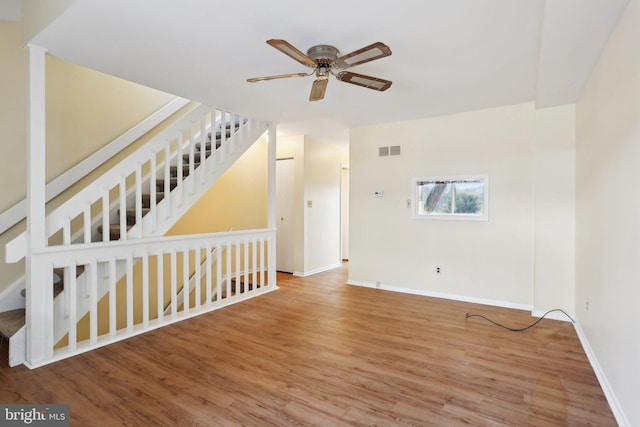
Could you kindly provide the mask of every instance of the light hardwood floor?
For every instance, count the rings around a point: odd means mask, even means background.
[[[406,426],[505,425],[511,426],[584,425],[617,425],[571,324],[547,319],[534,328],[520,333],[505,331],[478,318],[464,318],[467,312],[480,313],[504,323],[523,327],[533,320],[526,312],[395,293],[346,285],[348,266],[302,279],[279,273],[279,291],[30,372],[26,367],[6,368],[6,344],[0,366],[0,403],[69,403],[72,426],[109,426],[113,425],[164,426],[192,425],[213,426]]]

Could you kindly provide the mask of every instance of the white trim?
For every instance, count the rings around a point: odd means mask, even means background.
[[[294,271],[293,276],[301,277],[305,277],[319,273],[331,270],[342,266],[341,262],[334,264],[320,268],[309,271],[302,272],[298,272]]]
[[[412,211],[411,218],[421,220],[436,220],[489,221],[489,178],[488,174],[469,174],[467,175],[452,175],[444,176],[414,177],[411,181],[411,195]],[[482,215],[464,214],[418,214],[418,202],[416,192],[416,187],[419,182],[428,181],[426,182],[437,181],[468,181],[471,180],[483,180],[483,211]]]
[[[505,308],[529,311],[533,310],[531,305],[529,305],[505,301],[484,299],[459,295],[422,290],[410,288],[405,288],[382,284],[378,285],[372,283],[348,280],[346,284],[351,285],[383,290],[422,296],[438,298],[477,304],[487,305]]]
[[[56,178],[46,185],[46,201],[48,202],[63,192],[72,185],[136,140],[189,103],[187,99],[176,97],[176,98],[136,125],[79,163]],[[27,217],[27,200],[24,199],[0,214],[0,235]]]
[[[630,427],[631,425],[625,414],[623,409],[606,377],[606,376],[592,348],[591,347],[587,338],[579,323],[574,323],[574,328],[587,357],[593,369],[612,411],[616,420],[620,427]]]

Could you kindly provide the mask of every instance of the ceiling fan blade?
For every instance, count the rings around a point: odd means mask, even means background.
[[[344,69],[391,55],[392,52],[388,46],[381,42],[377,42],[337,58],[335,62],[337,68]]]
[[[310,75],[312,74],[302,73],[293,73],[295,74],[290,74],[278,75],[262,77],[251,78],[247,79],[247,82],[256,82],[272,80],[279,79],[295,77],[305,77]]]
[[[271,39],[266,42],[270,45],[303,65],[313,68],[316,68],[316,63],[310,58],[285,40],[277,39]]]
[[[327,88],[328,79],[317,79],[313,83],[309,99],[309,101],[317,101],[323,99]]]
[[[354,73],[346,71],[343,71],[336,75],[336,78],[340,81],[344,82],[379,91],[384,91],[391,86],[392,82],[384,79]]]

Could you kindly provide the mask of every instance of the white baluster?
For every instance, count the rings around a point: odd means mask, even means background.
[[[71,244],[71,219],[67,216],[64,221],[63,228],[63,244],[67,245]]]
[[[264,238],[261,238],[260,241],[260,283],[263,291],[267,283],[265,283],[264,266],[265,268],[265,245]]]
[[[86,202],[83,212],[83,219],[84,241],[86,243],[91,243],[91,206],[90,202]]]
[[[232,259],[231,243],[227,241],[226,246],[226,270],[225,274],[226,280],[226,295],[227,299],[230,299],[232,295],[231,290],[232,271],[231,266],[232,268],[231,257]]]
[[[222,300],[222,263],[221,254],[223,249],[222,245],[218,245],[216,249],[216,284],[217,300],[217,304],[220,304]]]
[[[175,193],[176,197],[177,207],[181,206],[183,201],[182,189],[183,171],[183,142],[182,144],[183,135],[182,130],[179,134],[177,141],[177,188]],[[170,182],[165,180],[165,194],[168,194],[170,191]]]
[[[195,271],[194,275],[195,279],[194,284],[195,282],[195,300],[194,307],[197,313],[199,312],[201,307],[201,278],[202,280],[201,273],[201,248],[196,248],[194,255],[195,259],[194,264],[195,262]]]
[[[126,260],[126,299],[127,307],[126,311],[127,319],[127,332],[132,334],[134,325],[133,286],[133,262],[132,255],[128,253]]]
[[[116,260],[114,256],[108,261],[109,273],[109,277],[108,281],[109,285],[109,335],[112,340],[116,337],[117,327],[117,319],[116,278]]]
[[[120,240],[127,240],[127,234],[126,211],[126,177],[120,177],[119,192],[119,196],[120,230]],[[111,240],[110,229],[104,230],[103,228],[103,233],[109,234],[109,240]]]
[[[249,290],[249,282],[250,284],[249,275],[249,245],[248,240],[243,240],[244,256],[243,263],[244,275],[245,287],[245,291]]]
[[[110,216],[109,207],[109,189],[107,188],[103,191],[102,200],[102,226],[103,230],[109,230]],[[107,242],[109,239],[108,234],[103,231],[102,240],[103,242]]]
[[[189,251],[185,249],[182,253],[183,261],[183,287],[182,291],[183,297],[183,313],[184,315],[188,314],[190,305],[190,294],[189,271]]]
[[[98,280],[97,261],[93,258],[90,263],[85,268],[86,270],[85,274],[88,280],[88,284],[90,304],[89,315],[90,313],[90,343],[94,345],[97,341],[98,329],[98,300],[97,296],[98,292]]]
[[[142,164],[138,163],[135,172],[135,214],[136,222],[137,234],[140,238],[144,236],[143,230],[142,217]]]
[[[236,294],[238,297],[242,293],[243,287],[241,283],[242,282],[241,278],[241,274],[240,253],[240,245],[237,241],[235,244],[235,266],[236,288]],[[244,285],[246,288],[246,283]]]
[[[158,223],[157,218],[156,193],[157,191],[155,183],[157,182],[157,152],[154,152],[150,162],[150,196],[149,209],[150,209],[148,213],[150,222],[150,228],[151,232],[155,232],[157,229],[157,225]]]
[[[170,146],[173,141],[168,140],[165,146],[164,171],[164,176],[165,188],[166,186],[166,182],[170,180],[171,154]],[[164,194],[165,207],[164,214],[165,220],[169,218],[172,212],[172,208],[171,197],[169,193],[165,189]],[[157,185],[154,181],[151,185],[155,186]]]
[[[161,252],[156,255],[157,271],[157,300],[158,320],[161,324],[164,320],[164,262],[164,254]]]
[[[171,258],[170,263],[171,261],[171,318],[175,320],[177,313],[177,263],[176,254],[175,250],[171,250],[170,254]]]
[[[212,282],[212,267],[211,252],[212,250],[210,245],[207,245],[206,250],[206,255],[205,253],[206,259],[205,279],[206,293],[206,308],[210,308],[212,300],[212,288],[211,290]]]
[[[252,240],[252,254],[251,261],[252,281],[253,284],[256,291],[259,283],[257,279],[258,262],[257,253],[257,241],[255,237],[253,237]]]
[[[193,126],[190,126],[189,131],[189,162],[188,166],[189,170],[189,176],[191,177],[188,187],[186,191],[188,195],[192,195],[195,190],[194,186],[195,182],[194,178],[195,160],[195,146],[196,142],[194,137]]]
[[[206,173],[207,169],[206,164],[206,156],[207,146],[206,148],[207,141],[206,118],[206,114],[201,121],[201,134],[200,162],[200,167],[199,165],[200,173],[200,184],[203,185],[205,184]],[[212,141],[211,150],[212,152],[215,148],[214,144]]]
[[[65,285],[69,294],[69,307],[68,330],[68,346],[70,351],[75,351],[77,346],[77,334],[76,330],[77,322],[77,291],[76,268],[75,261],[65,268],[69,270],[69,275],[68,288],[66,282]]]
[[[148,252],[145,250],[142,255],[142,309],[143,325],[146,330],[149,326],[149,265]]]

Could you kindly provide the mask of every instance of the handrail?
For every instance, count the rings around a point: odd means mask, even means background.
[[[133,127],[68,170],[46,185],[46,201],[48,202],[66,190],[72,185],[136,140],[190,102],[185,98],[176,97],[176,98]],[[24,219],[27,214],[27,202],[25,198],[0,214],[0,235]]]
[[[86,244],[94,239],[94,218],[102,218],[103,241],[110,241],[109,232],[112,214],[119,210],[119,228],[122,238],[164,234],[168,218],[178,218],[190,204],[184,201],[194,202],[230,165],[241,154],[266,130],[266,123],[258,120],[253,120],[209,106],[201,105],[163,131],[53,211],[46,218],[47,239],[62,230],[63,245],[73,244],[72,220],[81,217],[83,240]],[[225,132],[221,132],[221,138],[206,159],[203,152],[197,152],[195,147],[197,143],[203,144],[207,134],[221,128],[225,123],[238,123],[228,138]],[[26,253],[26,232],[6,244],[5,262],[18,262]],[[149,188],[151,212],[142,219],[142,191]],[[127,205],[133,205],[136,211],[136,223],[129,231],[126,216]],[[176,167],[177,173],[175,190],[170,178],[170,166]],[[103,207],[97,217],[92,209],[93,205]],[[183,178],[183,167],[189,167],[189,172]],[[158,180],[164,182],[164,186],[156,189]],[[165,194],[163,199],[156,197],[157,193]],[[196,167],[196,160],[202,163],[201,167]],[[120,195],[113,201],[115,191]],[[143,175],[145,164],[149,170]],[[126,177],[133,177],[133,185]]]

